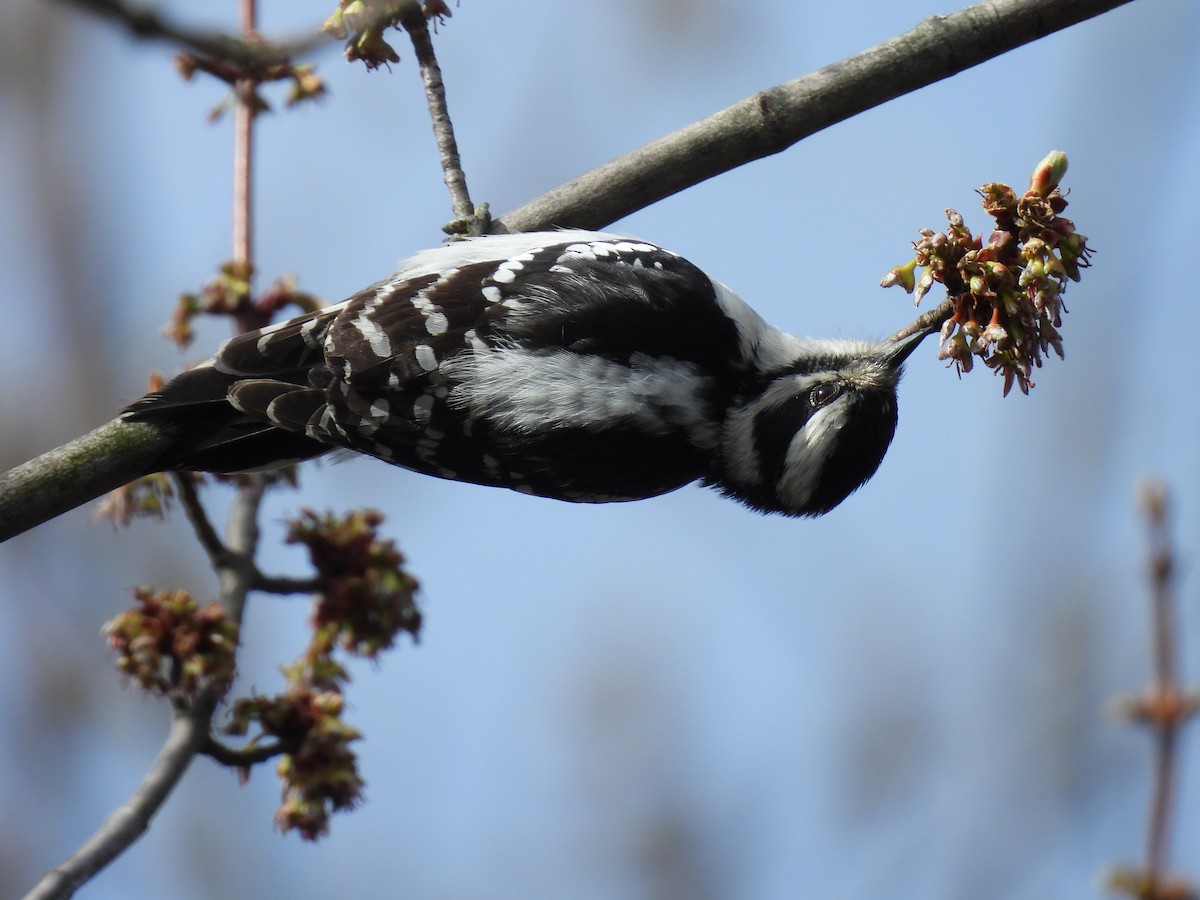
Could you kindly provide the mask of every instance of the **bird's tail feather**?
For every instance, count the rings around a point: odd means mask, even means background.
[[[177,436],[160,461],[160,469],[226,473],[251,471],[308,459],[326,452],[330,448],[301,434],[283,430],[264,420],[246,415],[229,402],[229,390],[240,378],[220,371],[211,365],[203,365],[178,375],[159,391],[145,396],[123,410],[121,419],[132,422],[145,422],[169,429]],[[304,373],[296,372],[293,383],[300,384]]]

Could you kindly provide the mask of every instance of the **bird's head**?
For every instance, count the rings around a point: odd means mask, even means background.
[[[893,437],[897,422],[897,387],[904,361],[930,331],[924,330],[897,342],[881,344],[846,341],[798,341],[789,362],[762,374],[754,390],[741,398],[728,415],[723,426],[717,472],[708,480],[726,493],[759,510],[797,516],[820,516],[835,507],[876,473]]]

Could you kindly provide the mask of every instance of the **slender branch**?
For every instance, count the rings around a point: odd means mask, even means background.
[[[167,738],[154,763],[136,791],[125,804],[112,812],[102,826],[62,864],[46,873],[38,884],[26,896],[26,900],[47,900],[70,897],[82,885],[94,876],[146,832],[152,819],[184,774],[196,753],[208,738],[208,716],[179,713],[173,718]]]
[[[309,52],[331,40],[330,36],[320,31],[308,31],[303,37],[273,42],[261,41],[257,36],[240,38],[225,33],[188,27],[177,23],[150,7],[141,7],[118,0],[59,0],[116,22],[138,37],[163,41],[243,69],[267,69]]]
[[[214,569],[218,571],[226,567],[239,568],[250,589],[275,594],[311,594],[320,590],[320,582],[314,578],[296,578],[277,576],[267,576],[261,573],[252,559],[238,559],[230,552],[212,524],[202,503],[191,476],[185,473],[174,473],[174,480],[177,486],[181,505],[199,541],[204,548]],[[248,486],[244,485],[239,489],[244,492]],[[263,483],[263,494],[268,486]]]
[[[897,97],[946,78],[1030,42],[1123,5],[1131,0],[987,0],[949,15],[927,19],[909,32],[801,78],[757,93],[717,113],[663,137],[577,177],[495,220],[491,230],[515,232],[557,227],[599,228],[686,188],[748,162],[780,152],[816,132]]]
[[[1151,649],[1153,672],[1151,685],[1141,695],[1120,701],[1117,711],[1148,728],[1154,742],[1154,758],[1143,867],[1122,866],[1109,873],[1108,884],[1114,891],[1143,900],[1185,900],[1199,895],[1187,881],[1169,872],[1172,822],[1176,797],[1179,743],[1182,730],[1196,714],[1200,699],[1179,681],[1173,578],[1175,561],[1170,539],[1166,488],[1155,481],[1139,490],[1139,500],[1145,516],[1150,542],[1149,577],[1151,593]]]
[[[263,592],[282,595],[295,594],[313,594],[321,590],[321,583],[315,578],[297,578],[274,576],[268,576],[260,574],[254,585],[255,589]]]
[[[1186,719],[1176,713],[1184,692],[1178,678],[1176,660],[1176,634],[1172,585],[1173,557],[1168,530],[1165,490],[1161,484],[1145,487],[1142,494],[1151,544],[1149,573],[1151,585],[1152,647],[1154,678],[1147,704],[1155,743],[1155,760],[1145,856],[1146,873],[1152,885],[1159,885],[1167,874],[1170,848],[1170,835],[1176,779],[1178,735]]]
[[[212,759],[219,764],[230,767],[246,768],[291,751],[280,742],[255,746],[247,749],[232,748],[211,737],[199,748],[198,752]]]
[[[226,532],[226,544],[230,552],[230,558],[217,570],[221,586],[220,601],[222,605],[236,621],[240,622],[248,593],[255,588],[260,577],[255,562],[255,556],[260,536],[258,513],[264,496],[269,486],[265,478],[256,475],[247,477],[247,482],[240,488],[231,509]]]
[[[166,742],[138,790],[126,804],[112,813],[101,828],[61,865],[47,873],[26,899],[48,900],[68,897],[145,833],[152,818],[177,784],[195,755],[211,745],[211,722],[215,701],[207,701],[191,707],[178,706]],[[247,596],[259,577],[254,562],[259,537],[258,514],[267,486],[265,479],[254,477],[241,488],[231,511],[225,544],[228,550],[216,565],[221,585],[218,601],[240,625]]]
[[[935,308],[923,312],[911,323],[893,334],[886,339],[885,343],[895,343],[919,331],[929,328],[935,328],[948,319],[954,312],[954,303],[952,299],[947,298]]]
[[[174,473],[173,479],[176,485],[181,505],[200,543],[205,550],[214,568],[226,564],[229,558],[229,551],[218,534],[201,502],[192,476],[186,473]]]
[[[465,221],[474,217],[475,209],[470,197],[447,104],[444,84],[432,41],[427,19],[419,4],[415,0],[406,4],[401,16],[401,24],[410,36],[421,74],[445,182],[451,196],[453,213],[458,220]]]
[[[260,81],[252,74],[244,72],[234,85],[236,100],[234,108],[233,165],[233,208],[232,212],[233,264],[236,270],[244,275],[248,287],[236,319],[239,331],[251,330],[257,323],[252,316],[253,252],[253,187],[254,123],[257,112],[257,91]],[[238,0],[239,27],[245,39],[252,39],[257,35],[255,0]]]
[[[251,198],[253,187],[253,122],[255,115],[253,103],[258,82],[252,78],[242,78],[237,81],[235,91],[238,101],[235,105],[234,118],[233,189],[233,261],[238,270],[245,272],[248,284],[252,277],[251,262],[253,258],[253,209]]]

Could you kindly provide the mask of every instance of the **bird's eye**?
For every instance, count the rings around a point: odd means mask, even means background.
[[[836,383],[827,382],[816,386],[810,391],[809,400],[811,405],[814,409],[818,409],[830,403],[840,395],[840,386]]]

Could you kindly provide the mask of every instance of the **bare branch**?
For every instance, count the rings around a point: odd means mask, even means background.
[[[218,568],[228,560],[229,552],[211,522],[201,502],[192,476],[186,473],[174,473],[174,479],[182,507],[200,543],[207,553],[214,568]]]
[[[419,4],[414,1],[406,4],[401,16],[401,23],[410,36],[421,73],[445,182],[451,196],[453,213],[458,220],[465,221],[474,218],[475,208],[470,197],[447,104],[443,80],[432,42],[427,19]]]
[[[254,589],[267,593],[282,595],[295,594],[314,594],[321,590],[321,582],[315,578],[296,578],[260,575],[254,585]]]
[[[228,767],[246,768],[292,751],[280,742],[259,745],[245,749],[232,748],[210,737],[198,751],[218,763]]]
[[[494,221],[491,230],[498,232],[532,231],[552,227],[602,228],[616,220],[707,179],[751,161],[783,151],[811,134],[907,93],[936,82],[1023,45],[1124,4],[1131,0],[987,0],[949,15],[929,18],[907,33],[793,81],[757,93],[717,113],[656,140],[569,181]]]
[[[62,864],[46,873],[36,887],[26,895],[26,900],[49,900],[69,897],[141,836],[147,830],[152,819],[182,777],[196,753],[208,738],[208,715],[190,713],[177,713],[173,720],[167,738],[154,763],[137,790],[124,805],[112,812],[99,830]]]
[[[954,302],[952,298],[948,298],[936,307],[921,314],[911,323],[888,337],[885,343],[895,343],[924,329],[937,327],[954,313]]]
[[[161,40],[204,56],[244,69],[265,69],[287,62],[290,58],[307,53],[331,40],[322,32],[312,32],[300,38],[270,43],[257,38],[239,38],[225,33],[193,28],[178,24],[149,6],[139,7],[121,0],[60,0],[121,24],[136,36],[149,39]]]
[[[1167,518],[1167,502],[1165,488],[1160,484],[1147,486],[1142,492],[1142,504],[1145,510],[1151,545],[1149,572],[1152,598],[1152,652],[1155,678],[1145,703],[1152,714],[1148,718],[1155,738],[1155,760],[1145,859],[1146,872],[1152,884],[1157,885],[1166,877],[1169,863],[1170,835],[1177,770],[1178,736],[1187,719],[1177,714],[1177,707],[1185,695],[1177,674],[1175,612],[1172,585],[1174,563]]]
[[[226,544],[231,553],[217,570],[221,585],[220,602],[233,618],[240,623],[247,596],[256,586],[260,578],[255,559],[260,533],[258,514],[264,496],[270,484],[263,476],[247,476],[247,482],[240,488],[231,510],[226,532]]]
[[[0,475],[0,543],[137,478],[158,470],[155,465],[172,443],[171,432],[146,423],[125,422],[117,419],[67,444]]]
[[[1197,897],[1195,888],[1169,871],[1171,831],[1176,795],[1179,758],[1179,741],[1183,728],[1197,715],[1198,697],[1180,682],[1178,671],[1177,642],[1173,580],[1175,560],[1170,538],[1167,493],[1162,483],[1152,482],[1139,489],[1139,500],[1144,512],[1151,545],[1148,571],[1151,593],[1151,652],[1154,672],[1150,686],[1139,696],[1120,701],[1119,711],[1148,728],[1154,741],[1154,762],[1143,867],[1121,866],[1108,875],[1109,886],[1117,892],[1146,900],[1184,900]]]

